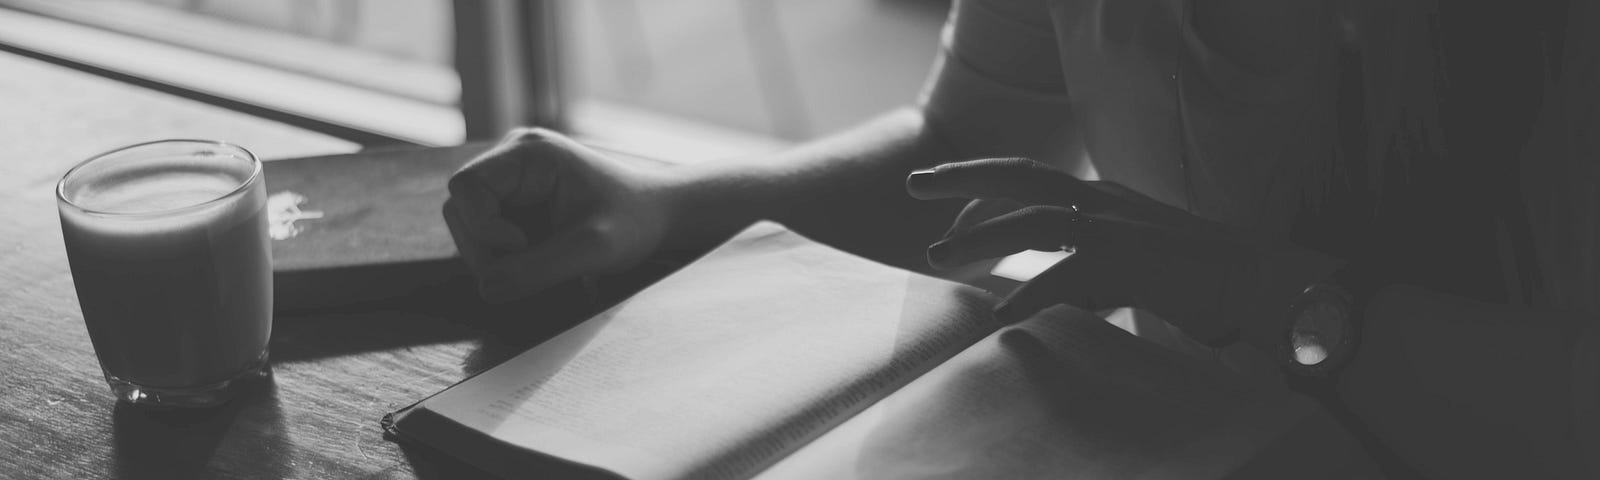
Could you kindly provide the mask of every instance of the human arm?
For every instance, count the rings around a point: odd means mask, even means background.
[[[492,303],[513,299],[579,276],[618,272],[658,251],[704,248],[759,218],[775,219],[806,235],[868,257],[907,267],[920,262],[919,244],[937,236],[958,206],[911,201],[899,187],[902,176],[922,163],[950,160],[954,156],[925,131],[920,114],[904,109],[840,135],[771,156],[682,166],[641,165],[606,156],[553,132],[537,129],[518,130],[451,180],[452,197],[445,205],[445,217],[463,257],[479,276],[481,294]]]
[[[1534,472],[1557,478],[1592,478],[1596,471],[1592,452],[1600,451],[1600,327],[1600,321],[1587,315],[1477,302],[1407,285],[1381,287],[1364,310],[1358,349],[1335,392],[1312,392],[1329,405],[1349,404],[1348,429],[1371,432],[1370,445],[1383,461],[1386,454],[1430,478],[1496,478],[1495,473]],[[1228,340],[1230,331],[1259,351],[1277,351],[1294,299],[1305,286],[1326,280],[1344,262],[1291,245],[1257,239],[1160,204],[1114,185],[1079,181],[1062,172],[1016,158],[960,162],[908,179],[908,190],[922,198],[1005,198],[1031,206],[1013,214],[982,221],[958,219],[951,235],[929,248],[930,261],[941,268],[1027,249],[1077,248],[1077,253],[1019,289],[1006,303],[1002,316],[1016,320],[1055,303],[1066,303],[1092,310],[1131,306],[1149,309],[1202,341]]]
[[[1022,7],[1043,9],[1042,4],[960,1],[945,34],[942,55],[917,106],[897,111],[843,133],[778,154],[670,168],[630,165],[582,147],[550,131],[519,131],[453,177],[445,216],[464,258],[478,275],[485,298],[504,301],[574,277],[624,269],[660,248],[699,249],[757,218],[774,218],[805,234],[865,256],[906,267],[921,265],[918,246],[942,230],[960,203],[935,205],[909,200],[900,185],[904,174],[917,168],[974,156],[1019,155],[1070,162],[1082,160],[1071,140],[1071,122],[1047,15],[1007,10]]]

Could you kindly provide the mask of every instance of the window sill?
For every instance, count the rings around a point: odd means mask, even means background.
[[[173,8],[140,3],[87,0],[0,0],[1,6],[81,25],[260,65],[441,106],[454,106],[459,97],[460,83],[450,66],[397,59],[381,53]]]
[[[403,95],[349,81],[334,81],[213,52],[199,50],[88,25],[0,7],[0,50],[32,57],[316,131],[368,145],[392,144],[455,145],[464,142],[465,130],[459,109],[434,102],[457,91],[440,91],[435,81]],[[703,123],[608,102],[580,98],[569,111],[572,135],[581,141],[615,151],[682,164],[768,152],[786,147],[790,143],[760,134]],[[0,5],[42,3],[29,0],[0,0]],[[289,43],[288,51],[314,55]],[[339,58],[323,57],[317,61],[337,62]],[[257,43],[253,50],[273,49]]]
[[[189,97],[364,143],[410,143],[426,145],[454,145],[464,140],[464,130],[459,110],[452,108],[163,43],[13,10],[0,9],[0,49],[78,68],[179,95]]]

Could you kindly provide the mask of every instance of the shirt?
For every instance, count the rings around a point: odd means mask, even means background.
[[[1487,95],[1523,96],[1522,104],[1573,105],[1567,98],[1595,96],[1597,75],[1578,75],[1583,68],[1599,71],[1593,29],[1569,29],[1566,56],[1554,64],[1573,64],[1574,73],[1513,90],[1476,90],[1470,81],[1435,82],[1444,69],[1429,62],[1444,57],[1456,71],[1470,72],[1477,51],[1456,38],[1484,38],[1474,21],[1504,20],[1451,7],[1434,11],[1424,2],[1383,12],[1392,29],[1319,0],[1294,3],[1284,10],[1196,11],[1240,2],[1191,2],[1183,0],[958,0],[943,36],[943,53],[925,89],[922,102],[929,125],[966,157],[1027,156],[1059,165],[1086,177],[1112,180],[1197,215],[1355,260],[1393,265],[1405,281],[1474,299],[1600,313],[1599,198],[1595,158],[1600,146],[1580,143],[1600,122],[1596,109],[1546,108],[1534,119],[1470,110]],[[1414,151],[1383,151],[1403,140],[1415,141]],[[1597,19],[1594,6],[1577,5],[1574,14]],[[1524,76],[1540,74],[1538,66],[1510,72]],[[1520,153],[1491,147],[1526,144]],[[1443,53],[1429,35],[1444,35]],[[1239,20],[1207,25],[1207,17]],[[1526,31],[1509,29],[1505,43]],[[1459,119],[1480,117],[1491,121],[1476,124]],[[1517,125],[1534,133],[1518,138]]]

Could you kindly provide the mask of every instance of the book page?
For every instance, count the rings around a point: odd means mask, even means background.
[[[758,226],[624,303],[476,377],[423,402],[422,407],[509,444],[638,479],[747,477],[999,327],[989,313],[993,299],[979,290],[873,263],[816,243],[769,223]]]
[[[1045,478],[1188,479],[1223,478],[1355,478],[1375,471],[1356,443],[1307,398],[1251,384],[1216,365],[1171,352],[1133,336],[1088,313],[1059,306],[1015,326],[998,331],[758,475],[758,479]]]

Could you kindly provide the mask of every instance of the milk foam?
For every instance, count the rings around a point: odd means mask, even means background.
[[[202,204],[222,197],[237,189],[245,181],[227,172],[214,169],[173,168],[160,170],[150,169],[113,176],[79,188],[71,201],[82,208],[107,213],[132,214],[154,213]]]

